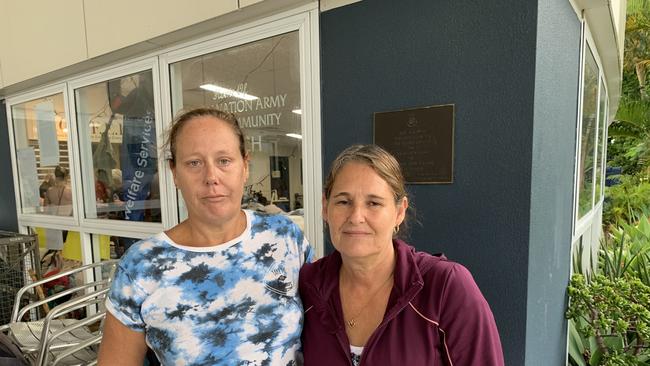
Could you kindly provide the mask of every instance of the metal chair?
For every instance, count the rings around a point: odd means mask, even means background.
[[[96,362],[96,351],[101,340],[103,321],[105,314],[104,302],[110,286],[117,261],[111,260],[83,266],[62,272],[30,284],[20,289],[16,295],[11,322],[8,326],[8,333],[33,365],[87,365]],[[95,273],[109,273],[106,277],[95,281],[84,283],[47,296],[40,291],[42,285],[66,276],[72,276],[84,273],[91,273],[94,269]],[[55,300],[59,300],[71,295],[71,297],[48,311],[46,305]],[[85,315],[78,319],[70,318],[71,313],[85,309]],[[25,302],[25,298],[30,298],[34,301]],[[33,295],[40,292],[40,296]],[[39,313],[46,313],[44,317]],[[41,312],[39,307],[43,307]]]

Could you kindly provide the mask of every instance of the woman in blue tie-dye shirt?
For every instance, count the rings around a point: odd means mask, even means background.
[[[106,305],[108,310],[99,357],[99,365],[142,365],[147,346],[151,347],[164,365],[302,365],[300,338],[302,324],[302,305],[297,293],[298,273],[301,266],[311,260],[312,252],[301,230],[285,216],[261,214],[241,209],[244,184],[248,177],[249,164],[242,133],[235,116],[207,107],[186,112],[177,118],[170,129],[167,143],[171,154],[169,163],[175,182],[187,205],[188,219],[169,230],[134,244],[121,260]]]

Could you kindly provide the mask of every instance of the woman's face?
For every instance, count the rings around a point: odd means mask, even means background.
[[[349,162],[342,167],[334,181],[329,199],[323,198],[323,216],[328,224],[331,240],[336,249],[345,257],[353,257],[360,258],[383,254],[393,250],[392,243],[393,228],[403,221],[408,203],[405,197],[396,204],[394,194],[387,182],[380,177],[371,167],[363,163]]]
[[[176,139],[176,145],[175,164],[172,169],[175,184],[180,190],[186,203],[189,218],[194,219],[221,222],[233,219],[240,211],[244,183],[248,177],[248,161],[242,157],[239,148],[239,141],[232,128],[225,122],[210,116],[203,116],[189,120],[181,129]]]

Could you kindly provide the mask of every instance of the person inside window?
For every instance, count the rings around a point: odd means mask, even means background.
[[[47,192],[50,187],[54,186],[55,182],[54,175],[50,173],[48,173],[43,180],[39,187],[39,194],[41,199],[44,200]]]
[[[69,185],[68,178],[68,173],[67,169],[57,164],[54,171],[54,186],[49,187],[44,197],[44,206],[46,206],[46,213],[61,216],[72,216],[72,191]]]
[[[419,252],[397,237],[404,227],[409,202],[400,166],[394,157],[377,145],[357,145],[344,150],[333,162],[324,187],[323,215],[336,251],[314,263],[306,264],[300,272],[299,288],[305,309],[305,323],[302,337],[305,365],[429,365],[500,366],[504,364],[499,336],[491,310],[468,270],[444,257]]]
[[[269,215],[241,209],[244,186],[249,174],[249,158],[244,146],[244,136],[234,115],[211,108],[200,108],[181,114],[174,122],[168,135],[169,161],[175,184],[181,192],[187,207],[188,218],[171,229],[137,243],[129,248],[119,263],[106,304],[108,310],[98,359],[99,365],[142,365],[147,346],[152,348],[163,365],[209,365],[222,364],[245,365],[296,365],[302,360],[300,339],[303,309],[297,290],[299,268],[312,257],[311,248],[300,229],[283,215]]]

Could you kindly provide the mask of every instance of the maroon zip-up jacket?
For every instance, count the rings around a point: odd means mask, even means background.
[[[444,256],[433,256],[416,250],[402,241],[394,240],[396,263],[394,274],[394,283],[383,320],[365,344],[361,359],[361,365],[409,365],[500,366],[504,365],[500,339],[491,310],[467,269],[461,265],[447,260]],[[305,319],[302,338],[305,366],[320,366],[351,365],[350,346],[345,330],[339,292],[339,272],[341,265],[341,253],[335,252],[311,264],[305,264],[300,271],[299,288],[305,311]]]

